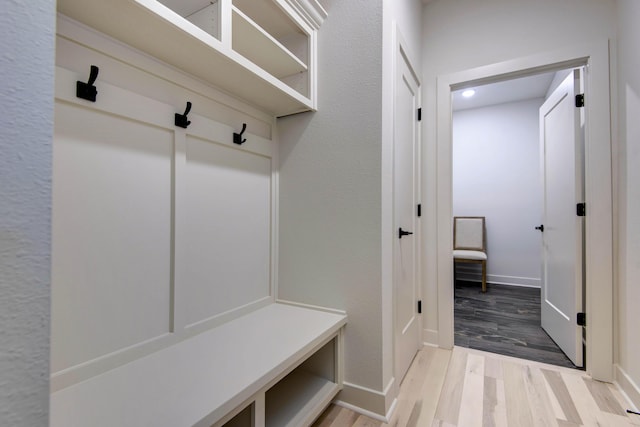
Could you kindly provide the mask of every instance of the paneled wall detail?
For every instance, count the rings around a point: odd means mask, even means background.
[[[53,202],[53,288],[52,371],[57,372],[138,343],[158,337],[169,332],[170,325],[171,275],[171,211],[173,136],[171,131],[75,104],[69,104],[57,101],[55,110],[56,120],[54,143]]]
[[[56,123],[54,143],[53,204],[52,390],[58,389],[98,374],[172,344],[273,301],[272,281],[273,173],[273,141],[245,132],[247,142],[241,146],[232,143],[233,128],[198,114],[198,105],[194,105],[189,115],[190,125],[185,129],[174,126],[174,114],[184,111],[184,105],[170,105],[100,81],[97,102],[93,103],[75,98],[75,82],[87,77],[59,67],[56,78]]]
[[[267,157],[246,152],[198,138],[186,136],[186,159],[184,179],[184,221],[181,235],[185,253],[183,265],[184,274],[181,278],[184,288],[185,321],[187,325],[193,325],[270,295],[270,214],[271,159]]]

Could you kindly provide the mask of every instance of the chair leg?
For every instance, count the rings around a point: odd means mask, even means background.
[[[482,291],[483,293],[486,292],[487,288],[486,287],[486,261],[483,260],[482,263]]]
[[[453,286],[455,291],[456,283],[457,285],[456,270],[456,263],[454,258],[453,267]]]

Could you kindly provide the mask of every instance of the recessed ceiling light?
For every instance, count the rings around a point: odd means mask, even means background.
[[[471,97],[475,94],[475,90],[471,89],[469,89],[462,92],[462,96],[466,98],[470,98]]]

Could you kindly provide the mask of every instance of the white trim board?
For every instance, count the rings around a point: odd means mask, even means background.
[[[586,219],[586,311],[589,317],[589,326],[587,330],[587,373],[596,379],[611,382],[613,378],[613,259],[611,137],[609,70],[609,48],[608,39],[599,42],[569,46],[562,49],[439,76],[437,80],[437,128],[436,132],[437,158],[437,252],[438,324],[440,346],[448,349],[453,347],[453,326],[452,197],[452,118],[451,91],[469,86],[489,83],[542,72],[587,65],[586,85],[589,99],[585,107],[587,116],[585,173],[586,199],[589,209]]]
[[[309,309],[331,313],[345,315],[347,314],[346,311],[332,308],[313,305],[282,299],[276,297],[275,303],[290,305],[297,307]]]
[[[541,288],[541,282],[540,278],[522,277],[491,274],[487,274],[487,283],[492,284],[511,286],[534,288]],[[474,282],[481,282],[480,273],[472,270],[456,270],[456,276],[457,280],[460,280]]]
[[[633,410],[638,410],[640,407],[640,386],[633,381],[633,380],[620,365],[616,364],[615,367],[615,374],[616,382],[619,388],[625,396],[634,406]]]
[[[438,330],[428,329],[423,329],[423,335],[422,333],[423,341],[423,345],[431,347],[439,347],[438,342],[439,344],[439,334]]]
[[[118,80],[119,87],[169,103],[170,96],[176,96],[171,92],[178,91],[183,95],[189,93],[192,101],[199,96],[212,104],[210,114],[215,114],[215,119],[223,123],[237,122],[238,112],[246,116],[242,118],[256,135],[269,139],[272,131],[273,117],[262,110],[190,75],[149,55],[144,53],[64,15],[57,14],[57,32],[58,44],[61,40],[75,44],[72,53],[66,56],[58,49],[56,53],[57,65],[72,69],[69,58],[82,58],[83,63],[92,60],[100,60],[95,64],[101,67],[97,82]],[[148,83],[143,84],[142,79],[156,79],[171,83],[162,92],[158,92],[155,87]],[[132,77],[131,72],[142,73],[144,77]],[[118,64],[128,70],[115,69],[112,64]],[[88,54],[98,54],[95,58],[89,59]],[[121,78],[122,74],[127,72],[127,78]]]
[[[337,397],[335,404],[350,409],[354,411],[383,422],[388,423],[391,418],[396,407],[397,400],[396,398],[397,392],[391,393],[396,387],[395,378],[392,378],[382,392],[346,382],[343,383],[343,388]]]
[[[339,400],[333,402],[337,405],[358,413],[365,416],[384,423],[388,423],[392,415],[396,408],[397,404],[397,399],[394,399],[393,403],[386,416],[382,416],[378,414],[364,409],[353,405],[349,403]]]

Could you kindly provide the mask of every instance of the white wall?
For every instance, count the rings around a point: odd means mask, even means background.
[[[543,52],[554,51],[561,47],[615,38],[615,2],[611,0],[570,0],[559,2],[552,0],[542,0],[534,2],[516,2],[508,0],[490,0],[479,2],[472,0],[438,0],[426,4],[423,13],[423,49],[422,53],[423,73],[423,203],[425,207],[423,242],[423,295],[426,305],[424,319],[425,333],[437,340],[438,325],[436,245],[438,230],[436,220],[438,166],[436,162],[436,108],[437,76],[524,57]]]
[[[544,99],[540,98],[453,112],[453,212],[455,216],[486,216],[488,264],[487,262],[488,282],[532,286],[540,286],[541,247],[540,234],[534,227],[540,224],[542,210],[539,153],[539,136],[538,111]],[[460,268],[459,278],[481,279],[478,274],[464,275],[468,269]]]
[[[55,2],[43,0],[28,2],[4,2],[0,22],[0,68],[2,76],[0,82],[0,211],[0,425],[32,427],[48,425],[49,379],[50,225],[51,187],[51,147],[53,127],[53,53],[55,22]]]
[[[318,33],[318,111],[278,119],[280,152],[279,265],[278,298],[345,310],[349,317],[345,335],[345,382],[378,391],[383,387],[382,369],[381,232],[381,128],[380,124],[382,91],[382,1],[360,0],[350,1],[329,0],[323,3],[329,15]]]
[[[420,67],[421,4],[419,0],[350,1],[329,0],[322,2],[329,14],[319,32],[318,112],[279,119],[280,164],[279,298],[346,310],[349,318],[345,336],[345,390],[339,398],[384,416],[395,396],[393,364],[391,249],[392,245],[392,130],[393,50],[396,46],[391,34],[395,22],[416,58],[416,67]]]
[[[640,213],[640,169],[640,124],[637,119],[640,115],[640,57],[639,49],[640,31],[637,20],[640,15],[640,3],[634,0],[618,0],[618,44],[617,48],[618,66],[618,140],[619,144],[618,161],[618,236],[617,301],[617,360],[622,370],[635,385],[635,393],[629,388],[626,393],[635,398],[635,404],[640,407],[640,365],[639,361],[640,345],[637,328],[640,323],[640,280]],[[624,378],[617,378],[623,384]]]

